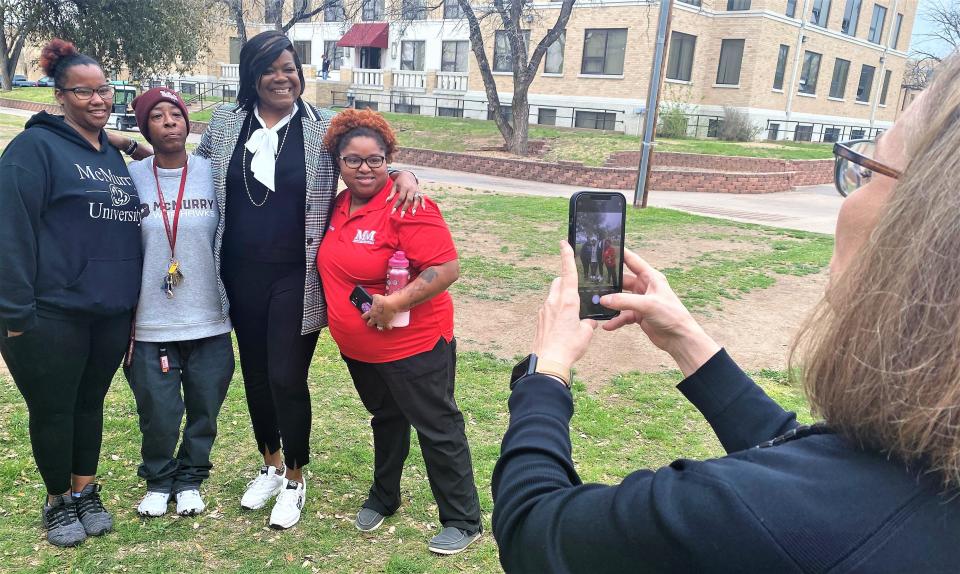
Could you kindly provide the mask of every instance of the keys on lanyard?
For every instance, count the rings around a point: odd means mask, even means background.
[[[164,278],[162,287],[168,299],[172,299],[174,295],[173,289],[181,284],[184,278],[184,276],[180,268],[179,262],[175,260],[171,260],[168,270]]]
[[[179,218],[183,200],[188,171],[188,164],[184,164],[176,202],[173,207],[174,211],[173,223],[171,227],[167,212],[166,204],[160,184],[156,163],[154,163],[153,168],[162,218],[171,253],[171,259],[166,273],[163,280],[162,288],[167,298],[172,299],[174,295],[174,288],[178,287],[183,281],[184,277],[178,261],[175,257],[175,251],[178,229]]]

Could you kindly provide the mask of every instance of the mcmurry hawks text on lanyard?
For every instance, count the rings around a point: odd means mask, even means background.
[[[170,261],[167,273],[164,278],[162,287],[168,298],[172,298],[174,294],[173,289],[181,284],[184,277],[175,253],[179,220],[188,172],[188,161],[184,163],[177,198],[173,207],[174,213],[172,227],[169,218],[165,199],[160,185],[158,171],[155,158],[153,164],[153,172],[157,188],[157,192],[164,226],[171,252]]]

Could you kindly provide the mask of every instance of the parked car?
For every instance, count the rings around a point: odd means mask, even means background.
[[[35,81],[28,80],[26,76],[22,75],[13,75],[12,85],[16,87],[35,87],[39,84]]]
[[[48,76],[42,76],[37,82],[37,86],[42,87],[54,87],[55,83],[53,78]]]

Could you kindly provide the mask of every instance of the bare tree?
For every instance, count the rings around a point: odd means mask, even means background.
[[[902,85],[918,90],[926,88],[932,78],[933,71],[937,62],[930,58],[924,58],[920,59],[911,59],[907,60]]]
[[[948,0],[945,4],[942,0],[933,0],[922,13],[926,19],[933,24],[933,31],[923,34],[926,44],[945,45],[948,53],[957,51],[960,46],[960,3]],[[931,59],[938,62],[947,55],[940,50],[927,48],[919,49],[915,48],[914,52],[923,59]]]
[[[528,33],[523,26],[537,17],[531,3],[524,0],[490,0],[490,4],[472,6],[470,0],[456,0],[469,26],[471,46],[477,62],[494,120],[510,152],[525,156],[528,152],[529,112],[528,91],[547,49],[561,36],[568,22],[575,0],[563,0],[557,19],[537,44],[532,53],[528,52]],[[496,82],[485,50],[484,33],[495,36],[497,30],[503,31],[509,43],[512,59],[513,93],[512,104],[512,120],[504,119]]]
[[[27,8],[22,1],[15,0],[0,0],[0,42],[0,89],[9,92],[12,88],[12,80],[24,45],[27,38],[32,31],[34,24]]]
[[[230,19],[234,24],[242,46],[248,40],[247,29],[247,21],[253,13],[263,18],[253,17],[254,21],[268,21],[277,30],[286,33],[297,23],[308,20],[322,13],[329,8],[342,6],[342,2],[338,0],[324,0],[314,7],[307,0],[292,0],[292,7],[288,14],[288,18],[284,21],[284,15],[286,11],[286,0],[221,0],[217,1],[226,9]]]

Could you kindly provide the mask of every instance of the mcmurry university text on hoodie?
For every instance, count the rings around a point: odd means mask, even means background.
[[[105,132],[100,137],[101,150],[97,150],[60,117],[40,112],[27,121],[26,129],[9,144],[0,159],[0,327],[14,331],[28,331],[35,323],[37,315],[81,318],[113,315],[131,310],[137,302],[141,276],[140,201],[126,166],[118,151],[109,145]]]

